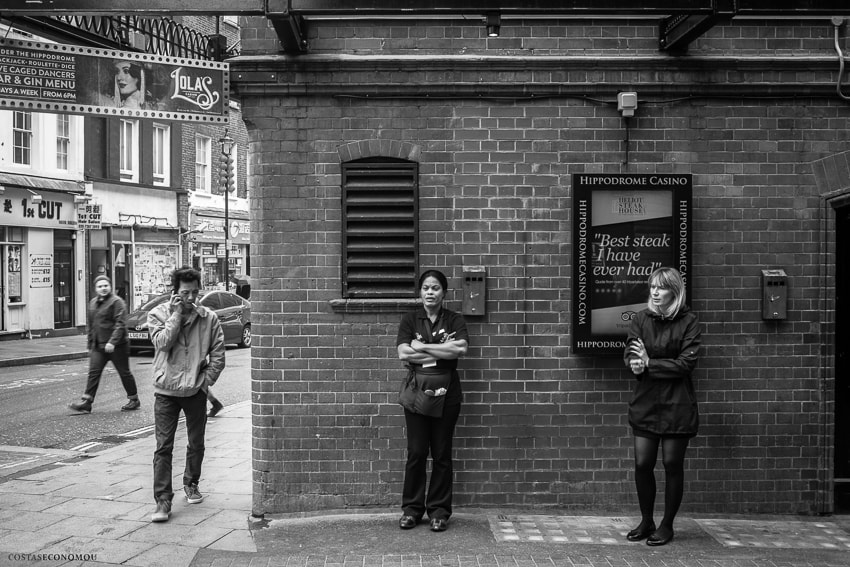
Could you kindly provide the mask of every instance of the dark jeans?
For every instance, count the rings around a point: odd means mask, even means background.
[[[87,384],[84,397],[93,401],[99,386],[101,375],[108,361],[112,361],[119,375],[128,397],[133,398],[137,397],[137,386],[129,366],[130,347],[128,342],[117,346],[112,353],[107,353],[101,348],[93,348],[90,352]]]
[[[431,519],[448,519],[452,512],[453,466],[451,453],[454,430],[460,411],[460,404],[446,405],[442,418],[435,418],[413,413],[405,410],[405,415],[407,434],[407,457],[402,496],[402,508],[405,515],[421,518],[426,512]],[[431,479],[426,493],[427,459],[430,452],[432,459]]]
[[[157,445],[154,455],[153,465],[154,475],[154,500],[166,499],[170,501],[173,497],[172,484],[172,459],[175,435],[181,410],[185,413],[188,442],[183,480],[183,485],[197,484],[200,479],[205,448],[204,443],[206,420],[206,410],[207,398],[205,393],[201,389],[192,397],[177,397],[155,394],[154,414],[155,422],[155,433]]]

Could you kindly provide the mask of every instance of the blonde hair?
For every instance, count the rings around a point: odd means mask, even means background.
[[[662,288],[671,290],[674,296],[673,300],[667,308],[662,311],[652,303],[651,298],[647,300],[647,306],[650,311],[665,318],[674,318],[685,304],[686,298],[686,294],[684,281],[681,275],[677,270],[667,267],[663,267],[655,270],[650,275],[647,282],[650,287],[654,284]]]

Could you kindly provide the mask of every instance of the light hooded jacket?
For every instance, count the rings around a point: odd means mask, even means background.
[[[217,315],[212,311],[200,305],[196,305],[191,315],[183,321],[180,313],[171,313],[170,303],[166,302],[152,310],[148,315],[147,323],[150,336],[155,349],[153,365],[154,389],[155,393],[176,397],[189,397],[195,395],[201,388],[205,391],[216,382],[225,366],[225,350],[223,332]]]
[[[117,346],[124,344],[128,341],[126,329],[126,306],[123,300],[115,294],[111,293],[104,297],[99,296],[92,299],[88,304],[87,335],[87,345],[89,350],[94,349],[102,350],[107,343]]]
[[[638,312],[632,320],[628,334],[624,356],[628,368],[630,359],[635,357],[629,353],[628,344],[635,338],[643,339],[649,359],[649,366],[640,374],[636,376],[638,382],[629,405],[629,423],[634,429],[661,435],[692,436],[697,434],[699,422],[697,402],[691,376],[697,363],[701,340],[700,325],[695,314],[685,305],[673,319],[663,318],[647,309]]]

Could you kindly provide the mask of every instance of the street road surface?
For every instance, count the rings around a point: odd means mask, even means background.
[[[119,409],[127,400],[119,377],[112,364],[108,363],[103,375],[91,414],[76,414],[67,407],[69,403],[79,401],[86,386],[88,359],[81,359],[0,369],[0,445],[41,448],[73,449],[95,451],[132,439],[120,435],[153,426],[153,389],[151,377],[152,352],[145,352],[130,358],[130,365],[138,386],[141,409],[124,413]],[[250,349],[229,348],[226,354],[226,366],[213,391],[225,406],[250,400]]]

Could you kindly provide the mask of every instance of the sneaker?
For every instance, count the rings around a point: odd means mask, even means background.
[[[121,407],[121,411],[129,411],[136,410],[140,408],[140,403],[138,399],[129,399],[125,405]]]
[[[71,403],[68,407],[72,410],[79,413],[91,413],[92,409],[92,401],[84,398],[78,403]]]
[[[165,522],[169,519],[171,511],[171,502],[168,500],[158,500],[156,511],[152,514],[151,519],[152,522]]]
[[[214,417],[223,409],[223,405],[218,400],[212,401],[212,405],[208,412],[207,417]]]
[[[197,484],[191,484],[189,485],[184,485],[184,490],[188,504],[195,504],[203,502],[204,497],[199,491]]]

